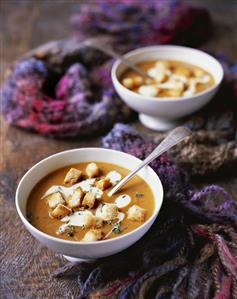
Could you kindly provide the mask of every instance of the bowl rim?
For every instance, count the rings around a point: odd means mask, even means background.
[[[147,222],[152,222],[151,226],[155,221],[162,206],[164,197],[164,191],[162,183],[159,177],[155,171],[148,165],[147,166],[149,170],[155,175],[158,180],[160,185],[160,189],[161,197],[160,203],[154,211],[150,218],[146,220],[143,224],[139,226],[135,229],[121,236],[116,237],[111,239],[102,240],[98,241],[84,242],[73,240],[66,240],[55,237],[41,231],[31,224],[21,210],[19,203],[19,198],[20,190],[24,181],[31,171],[47,161],[61,155],[68,153],[72,153],[77,151],[92,150],[100,150],[110,152],[114,152],[118,153],[123,154],[140,162],[143,162],[140,159],[127,153],[116,150],[97,147],[87,147],[83,148],[79,148],[67,150],[62,151],[51,155],[41,160],[35,164],[23,175],[18,184],[15,195],[15,202],[16,208],[18,215],[25,226],[30,226],[31,230],[43,237],[52,241],[59,242],[59,243],[84,246],[99,244],[104,244],[113,242],[124,239],[129,236],[133,234],[149,223]],[[34,184],[36,184],[40,181],[38,181]],[[141,239],[140,237],[137,241]],[[32,191],[33,187],[31,190]]]
[[[131,96],[136,96],[138,100],[144,100],[157,103],[157,102],[168,103],[178,102],[182,101],[183,102],[188,101],[192,99],[198,98],[203,95],[211,92],[217,88],[221,83],[223,79],[224,75],[224,70],[220,62],[216,58],[209,54],[201,50],[189,47],[176,45],[164,44],[166,45],[156,45],[138,48],[130,51],[124,54],[123,57],[128,58],[132,57],[134,55],[144,52],[154,51],[156,49],[169,48],[170,50],[174,49],[187,50],[195,52],[202,55],[206,55],[210,59],[214,61],[218,66],[221,72],[220,79],[212,86],[202,91],[191,96],[179,97],[152,97],[144,96],[129,89],[123,86],[120,82],[118,78],[116,73],[118,67],[123,63],[118,59],[113,63],[111,71],[111,75],[113,84],[115,85],[117,84],[123,91],[128,93]],[[185,62],[185,60],[182,61]]]

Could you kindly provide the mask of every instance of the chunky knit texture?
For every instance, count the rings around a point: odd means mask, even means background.
[[[33,58],[20,61],[16,66],[9,80],[5,86],[3,92],[3,110],[7,120],[11,123],[26,129],[50,136],[61,137],[90,136],[109,129],[116,121],[127,120],[131,114],[130,110],[120,101],[111,87],[99,87],[91,81],[86,67],[81,63],[73,63],[69,68],[56,85],[54,91],[51,84],[49,91],[47,89],[51,83],[47,80],[53,80],[54,77],[47,68],[45,63],[38,59]],[[55,94],[53,98],[48,92]]]
[[[93,36],[104,35],[109,36],[115,47],[123,52],[139,46],[170,43],[175,43],[195,46],[199,45],[210,37],[212,30],[212,26],[209,13],[204,9],[185,4],[179,0],[151,0],[146,2],[142,1],[127,0],[119,1],[110,0],[106,1],[100,0],[92,4],[79,6],[78,13],[74,13],[71,18],[71,22],[74,34],[81,39]]]

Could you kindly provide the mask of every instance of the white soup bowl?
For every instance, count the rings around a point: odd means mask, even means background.
[[[191,64],[199,67],[210,73],[214,78],[215,84],[211,87],[201,92],[191,96],[181,97],[150,97],[142,95],[130,90],[122,85],[119,80],[120,77],[128,67],[119,60],[115,61],[111,70],[112,82],[117,92],[123,101],[130,107],[139,113],[139,120],[147,127],[156,130],[169,130],[177,125],[179,119],[197,111],[209,102],[216,93],[223,78],[223,69],[220,63],[212,56],[202,51],[188,47],[169,45],[160,45],[156,46],[151,46],[137,49],[127,53],[123,57],[134,63],[137,63],[152,60],[175,60]]]
[[[69,150],[55,154],[44,159],[28,170],[19,183],[16,193],[16,205],[17,211],[23,223],[29,232],[38,240],[43,244],[57,252],[66,256],[69,260],[88,259],[95,259],[115,254],[129,247],[141,238],[149,229],[155,220],[161,207],[163,199],[163,188],[159,178],[152,168],[148,166],[144,168],[139,172],[139,176],[145,180],[150,187],[154,195],[155,205],[154,211],[152,216],[140,226],[134,230],[116,238],[94,242],[84,242],[64,240],[51,236],[39,230],[28,221],[26,215],[26,207],[28,198],[35,185],[43,178],[50,173],[56,170],[69,165],[82,162],[88,162],[92,161],[112,163],[126,168],[132,170],[142,161],[137,158],[122,152],[107,149],[97,148],[83,148],[77,149]]]

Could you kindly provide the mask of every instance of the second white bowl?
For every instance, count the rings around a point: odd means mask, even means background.
[[[111,71],[112,81],[116,90],[121,98],[126,104],[139,113],[139,118],[144,125],[152,129],[159,130],[167,130],[177,125],[177,120],[182,117],[186,116],[198,110],[208,103],[217,91],[223,78],[223,69],[220,63],[212,56],[202,51],[191,48],[181,46],[165,45],[160,45],[156,46],[153,46],[141,48],[127,53],[124,57],[135,63],[144,61],[161,59],[181,61],[195,65],[204,69],[214,77],[215,82],[214,86],[192,96],[186,97],[171,98],[147,97],[134,92],[126,88],[120,83],[119,79],[121,75],[127,68],[119,59],[114,63]]]

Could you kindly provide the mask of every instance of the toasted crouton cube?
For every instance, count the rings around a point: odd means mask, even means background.
[[[54,209],[57,205],[62,204],[66,203],[65,202],[65,201],[61,193],[59,192],[55,192],[57,193],[54,193],[48,196],[47,198],[47,202],[50,208]]]
[[[163,72],[161,72],[157,74],[155,78],[156,81],[160,83],[161,83],[165,82],[168,78],[167,74]]]
[[[96,211],[96,215],[97,217],[101,217],[104,221],[110,221],[118,218],[118,206],[117,208],[116,204],[111,204],[105,203],[107,204],[100,204]]]
[[[82,172],[79,170],[75,168],[71,168],[67,173],[64,179],[64,183],[67,184],[71,185],[76,183],[82,176]]]
[[[183,94],[183,90],[174,89],[170,89],[166,91],[166,95],[172,97],[179,97]]]
[[[193,70],[194,75],[196,78],[200,78],[204,76],[204,74],[205,74],[203,70],[196,68]]]
[[[102,179],[97,182],[96,181],[96,186],[103,191],[111,186],[111,182],[109,178],[104,178]]]
[[[94,215],[93,214],[93,213],[89,211],[85,211],[83,214],[83,219],[82,221],[83,225],[86,229],[91,228],[99,228],[103,226],[103,220],[100,218]]]
[[[142,83],[143,85],[143,78],[141,76],[137,76],[133,78],[133,84],[137,87],[141,85]]]
[[[101,228],[103,225],[103,219],[99,217],[95,216],[94,217],[94,223],[93,227],[97,228]]]
[[[139,93],[144,96],[151,97],[155,97],[157,95],[158,91],[159,91],[157,86],[153,85],[141,85],[138,89],[138,93]]]
[[[87,229],[93,227],[94,227],[95,219],[94,220],[95,216],[89,211],[85,211],[85,213],[83,215],[83,226]]]
[[[83,199],[82,204],[84,206],[88,206],[89,208],[93,208],[95,204],[96,198],[96,194],[92,192],[87,192]]]
[[[104,235],[102,231],[97,229],[93,229],[89,231],[84,235],[84,236],[82,240],[84,242],[88,242],[97,241],[102,239]]]
[[[83,191],[79,188],[75,190],[71,196],[69,196],[68,200],[67,198],[68,207],[70,207],[72,209],[78,208],[81,204],[82,199],[84,195]]]
[[[181,75],[186,77],[190,77],[191,75],[191,70],[187,68],[181,67],[177,67],[174,71],[175,74]]]
[[[124,78],[122,81],[122,83],[126,88],[131,89],[133,88],[133,80],[130,78]]]
[[[146,78],[145,80],[145,84],[149,85],[154,83],[152,79],[150,78]]]
[[[160,72],[165,72],[169,67],[169,62],[167,61],[157,61],[155,64],[155,68]]]
[[[128,212],[128,216],[127,218],[134,221],[137,221],[141,222],[145,220],[146,214],[146,210],[136,205],[133,205],[133,206],[129,208]]]
[[[52,217],[57,218],[62,218],[72,213],[72,210],[68,207],[62,204],[59,204],[50,214]]]
[[[99,168],[96,163],[89,163],[86,168],[86,174],[87,174],[89,178],[91,178],[95,177],[99,175]]]

